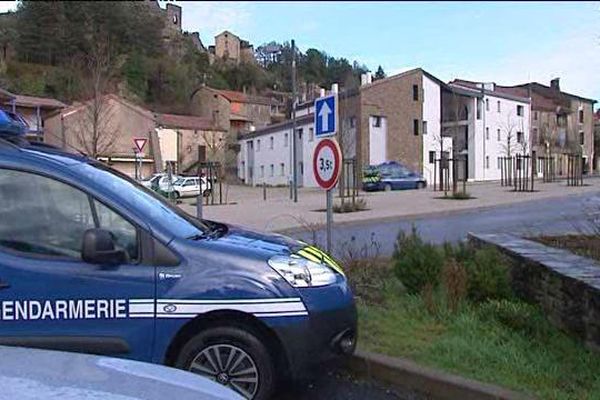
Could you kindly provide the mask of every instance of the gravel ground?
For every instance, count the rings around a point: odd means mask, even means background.
[[[333,369],[323,367],[321,371],[328,371],[320,377],[311,379],[305,382],[297,384],[291,389],[282,389],[273,399],[280,400],[425,400],[425,397],[411,392],[388,387],[384,385],[362,378],[357,377],[345,370],[341,369]]]

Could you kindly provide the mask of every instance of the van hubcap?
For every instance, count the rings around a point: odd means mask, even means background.
[[[238,347],[231,345],[220,344],[209,346],[203,349],[192,361],[189,368],[190,371],[207,377],[221,384],[229,387],[248,399],[253,399],[258,389],[258,370],[254,361],[247,353]]]

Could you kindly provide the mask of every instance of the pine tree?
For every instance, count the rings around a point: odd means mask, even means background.
[[[386,78],[386,75],[381,65],[379,65],[374,77],[374,80],[378,80]]]

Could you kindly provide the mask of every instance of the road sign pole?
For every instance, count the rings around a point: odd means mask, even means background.
[[[291,43],[292,51],[292,120],[292,162],[293,184],[293,201],[296,203],[298,200],[298,191],[297,162],[297,153],[296,130],[296,60],[295,40],[292,39]]]
[[[327,221],[326,231],[327,237],[327,252],[331,255],[332,247],[332,240],[333,218],[333,198],[332,189],[326,191],[326,195]]]

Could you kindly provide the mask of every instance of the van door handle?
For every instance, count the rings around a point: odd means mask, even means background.
[[[0,290],[5,289],[6,289],[10,288],[10,284],[6,282],[2,281],[0,281]]]

